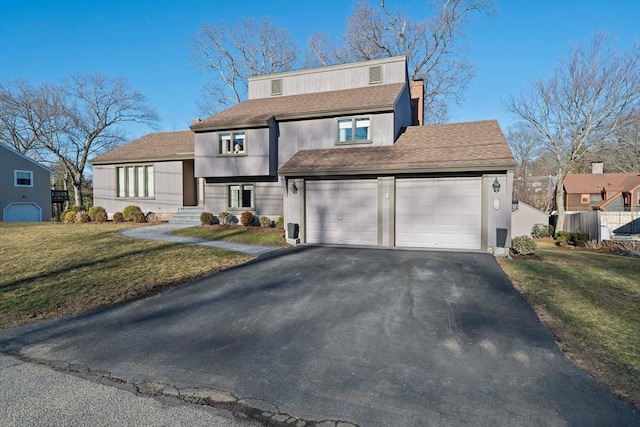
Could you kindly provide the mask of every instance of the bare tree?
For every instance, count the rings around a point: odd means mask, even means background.
[[[298,59],[297,47],[288,32],[273,25],[267,17],[257,21],[248,18],[236,23],[221,21],[216,24],[204,23],[192,40],[193,59],[202,70],[213,74],[212,78],[203,90],[204,97],[200,104],[200,108],[204,114],[211,114],[218,111],[223,107],[240,102],[246,97],[247,87],[247,77],[291,70]]]
[[[154,125],[158,119],[156,111],[146,104],[146,98],[140,93],[131,89],[125,78],[109,78],[103,75],[95,75],[74,75],[66,79],[59,85],[45,84],[35,89],[23,90],[27,85],[21,83],[13,88],[5,87],[2,94],[7,100],[7,105],[16,106],[12,110],[2,112],[8,116],[0,122],[0,135],[23,135],[18,139],[33,140],[33,145],[41,147],[53,155],[57,163],[63,167],[73,186],[76,206],[82,206],[84,172],[89,158],[112,148],[126,139],[121,125],[127,123],[139,123]]]
[[[607,140],[602,143],[594,155],[594,160],[603,161],[606,172],[640,172],[640,117],[636,121],[629,126],[619,129]]]
[[[543,139],[545,148],[554,159],[557,177],[555,203],[558,214],[558,231],[562,230],[564,224],[563,181],[567,174],[579,168],[595,147],[615,134],[638,122],[640,103],[640,49],[636,43],[628,52],[616,52],[609,36],[601,32],[589,42],[570,49],[567,61],[562,61],[550,79],[538,79],[518,97],[512,97],[507,104],[507,108],[533,127]]]
[[[328,36],[322,36],[317,33],[313,35],[309,42],[306,63],[324,65],[347,62],[355,60],[367,60],[400,55],[408,58],[409,76],[413,79],[424,79],[425,85],[424,115],[425,123],[439,123],[447,119],[451,102],[460,102],[469,82],[474,74],[474,68],[464,57],[465,47],[462,43],[469,18],[476,13],[490,15],[494,13],[493,1],[489,0],[458,0],[434,1],[430,3],[434,15],[423,21],[415,21],[406,13],[388,8],[382,0],[377,7],[372,8],[366,0],[355,4],[354,11],[349,19],[343,45],[333,49]]]

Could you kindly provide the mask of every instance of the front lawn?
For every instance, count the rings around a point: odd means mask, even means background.
[[[226,268],[246,262],[253,258],[248,255],[208,247],[133,239],[119,236],[115,232],[137,225],[125,224],[67,224],[51,223],[21,224],[0,222],[0,253],[2,260],[0,264],[0,329],[44,319],[63,317],[151,295],[173,286],[184,284]]]
[[[522,257],[513,260],[501,259],[499,262],[516,287],[534,308],[541,319],[555,336],[560,347],[573,361],[615,393],[636,406],[640,406],[640,259],[571,248],[560,248],[548,243],[539,243],[538,257]]]
[[[254,227],[245,227],[237,225],[209,225],[203,226],[180,229],[174,231],[173,234],[182,236],[202,238],[210,240],[217,240],[254,245],[281,246],[287,246],[284,230],[276,228]]]

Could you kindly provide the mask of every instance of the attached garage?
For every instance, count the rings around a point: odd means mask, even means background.
[[[480,177],[462,178],[417,178],[396,180],[396,246],[455,249],[468,249],[473,250],[481,248],[482,194],[482,183]]]
[[[327,180],[307,181],[305,190],[306,196],[306,242],[311,243],[336,244],[378,245],[377,184],[376,179],[367,179],[363,180]]]
[[[37,222],[42,221],[42,213],[41,208],[34,203],[12,203],[5,208],[3,217],[5,222]]]

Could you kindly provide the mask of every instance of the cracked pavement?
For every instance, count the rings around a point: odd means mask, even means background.
[[[155,398],[172,398],[229,411],[239,417],[270,425],[327,426],[522,425],[640,425],[639,412],[616,398],[564,357],[552,338],[489,254],[322,247],[306,247],[275,252],[192,284],[139,301],[73,318],[0,331],[0,350],[30,362],[97,381],[110,381]]]

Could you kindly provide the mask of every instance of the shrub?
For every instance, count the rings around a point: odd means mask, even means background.
[[[124,221],[124,217],[122,213],[120,212],[116,212],[115,214],[114,212],[112,219],[114,223],[120,223]]]
[[[218,217],[221,225],[225,225],[232,224],[234,221],[234,216],[228,212],[224,211],[219,213]]]
[[[272,227],[273,225],[273,221],[269,218],[265,216],[261,216],[263,217],[260,217],[260,225],[263,227]]]
[[[142,210],[136,205],[129,205],[124,208],[122,212],[124,220],[127,221],[134,220],[133,216],[135,212],[139,212],[142,213]]]
[[[96,221],[96,215],[100,212],[104,212],[106,215],[106,211],[103,207],[99,206],[94,206],[89,208],[88,212],[89,218],[90,216],[91,221]]]
[[[571,233],[571,241],[573,245],[581,247],[585,246],[589,240],[590,239],[589,234],[581,232],[573,232],[575,233]]]
[[[107,222],[108,218],[106,211],[98,211],[93,219],[93,221],[97,222],[98,223],[102,223]]]
[[[556,244],[560,246],[564,246],[570,243],[571,239],[571,233],[566,231],[560,231],[558,233],[557,231],[555,238],[556,240]]]
[[[534,254],[537,248],[536,242],[532,238],[528,236],[519,236],[512,239],[511,249],[516,253],[523,255],[527,255]]]
[[[246,226],[250,226],[253,224],[254,216],[251,212],[247,211],[243,211],[240,217],[240,221],[241,225]]]
[[[147,222],[147,220],[145,214],[140,210],[133,212],[132,217],[132,221],[135,223],[142,223]]]
[[[531,234],[532,238],[540,238],[551,237],[553,234],[553,226],[545,224],[535,224],[532,229]]]
[[[76,212],[75,217],[75,222],[78,223],[86,223],[90,221],[90,218],[87,212],[83,210],[81,211]]]
[[[285,217],[281,216],[277,219],[275,226],[280,229],[284,229],[284,218]]]
[[[214,215],[210,212],[202,212],[200,216],[200,220],[203,226],[204,225],[210,225],[214,224],[214,219],[215,219]]]
[[[60,214],[60,220],[66,223],[71,223],[75,222],[75,213],[76,213],[83,209],[75,206],[71,206]]]
[[[152,223],[157,223],[161,222],[161,215],[155,213],[150,211],[146,215],[146,221]]]

